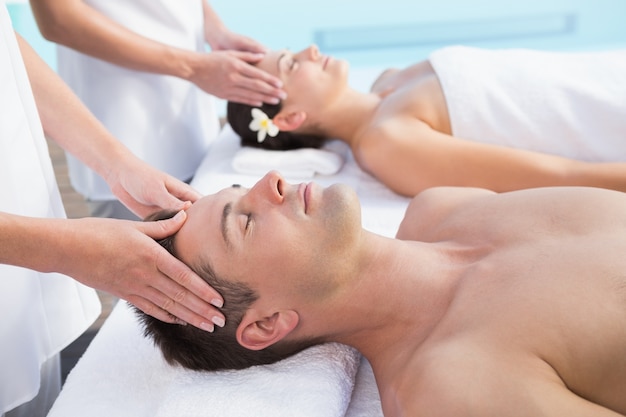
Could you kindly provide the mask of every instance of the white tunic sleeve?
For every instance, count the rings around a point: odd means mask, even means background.
[[[85,331],[100,313],[100,304],[96,292],[60,274],[46,274],[7,265],[0,265],[0,293],[3,299],[0,305],[0,338],[0,415],[33,398],[39,390],[40,365],[50,357],[57,353]],[[65,217],[64,211],[32,93],[6,8],[2,3],[0,12],[0,211],[35,217]]]

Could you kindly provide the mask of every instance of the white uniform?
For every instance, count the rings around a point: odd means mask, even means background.
[[[213,97],[191,83],[178,78],[129,70],[88,56],[67,48],[58,46],[58,73],[102,123],[136,155],[151,165],[184,181],[192,177],[212,141],[219,132],[219,123]],[[113,20],[141,35],[159,42],[188,50],[205,51],[203,12],[201,0],[85,0],[88,4]],[[76,159],[68,156],[69,176],[74,188],[90,200],[111,200],[115,199],[104,180]]]
[[[40,373],[42,366],[87,329],[100,313],[100,304],[96,292],[67,277],[57,274],[46,274],[7,265],[0,265],[0,292],[3,298],[0,304],[0,415],[32,399],[40,390]],[[63,207],[31,89],[6,8],[2,3],[0,12],[0,211],[34,217],[65,217]],[[53,400],[58,393],[59,386],[42,402]],[[45,416],[45,409],[40,414],[30,411],[29,416]],[[55,378],[60,381],[60,375],[57,367]]]
[[[441,83],[449,111],[453,135],[464,139],[558,155],[586,161],[626,161],[626,50],[575,53],[567,52],[549,52],[519,49],[501,50],[488,50],[466,47],[447,47],[434,52],[429,59]]]

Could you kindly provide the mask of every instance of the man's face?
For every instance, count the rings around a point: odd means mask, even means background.
[[[355,193],[348,187],[337,184],[325,189],[314,183],[293,185],[287,184],[277,172],[270,172],[250,189],[235,187],[226,189],[200,199],[189,208],[187,221],[177,234],[175,241],[176,252],[184,262],[193,267],[206,263],[210,264],[218,277],[246,283],[260,293],[272,296],[278,291],[293,290],[308,296],[323,295],[336,273],[352,250],[361,230],[360,207]]]
[[[288,96],[282,106],[294,106],[298,109],[314,115],[316,110],[329,103],[347,85],[348,73],[348,65],[346,61],[338,60],[326,55],[321,55],[317,46],[313,45],[295,54],[287,50],[275,51],[270,51],[257,66],[281,79]]]

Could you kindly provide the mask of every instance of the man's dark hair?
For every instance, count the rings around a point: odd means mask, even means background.
[[[240,137],[242,146],[261,148],[271,150],[289,150],[303,148],[318,148],[322,146],[326,140],[324,137],[315,135],[301,134],[281,131],[274,137],[267,136],[263,142],[259,143],[257,139],[257,132],[250,130],[249,125],[252,120],[252,109],[256,108],[245,104],[228,101],[227,106],[227,118],[228,122],[233,129]],[[282,110],[282,102],[274,105],[265,103],[259,108],[271,119]]]
[[[202,370],[243,369],[251,366],[274,363],[321,341],[313,340],[280,342],[259,351],[250,350],[240,345],[236,338],[236,331],[245,313],[252,303],[257,300],[258,294],[245,283],[232,282],[217,277],[208,263],[198,267],[190,266],[197,274],[222,295],[224,302],[222,311],[226,318],[226,322],[223,328],[216,326],[213,334],[190,325],[182,325],[163,322],[134,308],[144,328],[144,335],[152,339],[162,352],[167,362],[173,365],[177,364],[193,370]],[[175,235],[173,235],[158,242],[173,255],[176,256],[174,248]],[[160,212],[149,217],[145,221],[158,220],[172,217],[175,213],[169,212]]]

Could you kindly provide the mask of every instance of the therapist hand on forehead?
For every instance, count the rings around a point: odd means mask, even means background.
[[[3,232],[0,237],[0,262],[42,271],[63,273],[91,287],[106,291],[130,302],[145,312],[163,321],[174,323],[187,323],[211,332],[215,323],[222,324],[224,316],[218,309],[223,303],[222,297],[184,264],[173,257],[155,241],[177,232],[187,218],[183,210],[200,196],[189,185],[153,168],[136,157],[107,131],[62,81],[39,57],[25,41],[18,36],[19,45],[45,134],[104,177],[119,199],[141,218],[159,209],[182,210],[179,214],[170,220],[155,222],[140,222],[112,219],[39,219],[0,213],[0,227]]]
[[[161,33],[146,34],[152,20],[161,20],[164,16],[153,16],[154,11],[149,1],[140,2],[135,0],[131,7],[134,12],[145,7],[141,19],[146,33],[137,29],[137,22],[126,22],[122,5],[68,0],[31,0],[30,3],[40,30],[46,39],[121,67],[148,73],[173,76],[191,82],[206,92],[221,99],[259,106],[264,102],[275,104],[286,97],[280,79],[253,66],[261,60],[266,50],[264,46],[255,40],[229,30],[206,0],[202,0],[202,10],[204,26],[204,40],[211,48],[211,52],[187,50],[176,46],[175,38],[170,44],[162,42]],[[169,19],[176,24],[177,15]]]

